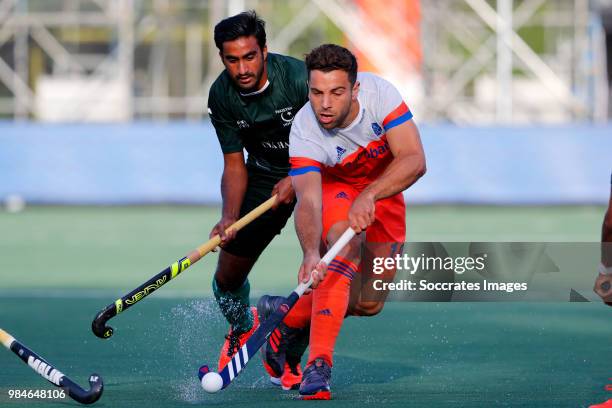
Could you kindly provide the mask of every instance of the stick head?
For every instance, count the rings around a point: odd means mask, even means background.
[[[89,393],[90,397],[90,403],[97,401],[101,397],[104,387],[102,378],[97,374],[92,374],[89,378],[90,389]]]
[[[94,334],[98,337],[103,339],[107,339],[112,336],[114,331],[112,327],[106,325],[106,322],[113,316],[109,316],[110,312],[107,308],[96,315],[96,316],[92,322],[92,330]]]
[[[200,368],[198,375],[201,381],[202,388],[209,393],[215,393],[222,389],[223,385],[223,379],[218,373],[214,371],[210,371],[207,365],[205,365]]]
[[[76,401],[85,404],[91,404],[99,400],[102,395],[104,386],[102,378],[97,374],[93,373],[89,378],[90,389],[86,391],[70,380],[64,377],[62,381],[62,388],[66,389],[70,397]]]
[[[204,365],[199,368],[198,375],[199,380],[201,381],[205,374],[206,374],[211,371],[210,370],[208,366],[209,365]]]

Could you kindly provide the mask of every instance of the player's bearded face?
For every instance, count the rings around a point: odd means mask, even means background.
[[[351,84],[348,77],[348,72],[341,70],[335,70],[327,72],[316,70],[310,71],[309,82],[309,99],[313,110],[320,125],[326,129],[342,128],[348,126],[355,117],[359,108],[357,98],[359,83]]]
[[[260,48],[254,35],[247,37],[240,37],[232,41],[227,41],[223,43],[223,50],[220,54],[223,63],[234,83],[244,92],[252,92],[261,88],[265,83],[267,79],[267,74],[265,62],[267,57],[267,47]]]

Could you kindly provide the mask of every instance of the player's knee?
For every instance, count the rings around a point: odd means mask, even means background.
[[[222,274],[217,270],[214,277],[216,285],[219,290],[223,292],[231,292],[235,290],[240,286],[240,282],[236,282],[232,279]]]
[[[362,246],[363,242],[363,236],[359,235],[361,236],[356,236],[352,239],[348,243],[345,248],[345,258],[356,260],[360,259]]]
[[[224,292],[232,292],[238,290],[242,285],[246,279],[256,259],[235,256],[224,251],[221,251],[218,261],[214,277],[218,289]]]
[[[369,301],[361,301],[354,305],[351,309],[350,314],[354,316],[361,316],[363,317],[374,316],[378,314],[383,310],[384,306],[384,302],[380,301],[381,302]]]
[[[362,246],[364,242],[365,234],[360,234],[352,238],[345,246],[341,252],[343,257],[355,260],[361,259],[360,258]],[[348,227],[348,222],[339,222],[331,227],[327,236],[327,240],[329,244],[329,247],[340,238],[340,237]]]

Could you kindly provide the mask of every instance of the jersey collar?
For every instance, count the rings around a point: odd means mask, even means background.
[[[267,88],[272,88],[275,76],[276,76],[275,67],[271,60],[275,58],[273,53],[269,53],[266,61],[267,67],[267,72],[268,78],[266,82],[262,88],[256,91],[244,94],[244,93],[239,92],[241,97],[246,97],[258,95],[264,92]],[[243,99],[242,102],[244,104],[248,103]]]
[[[317,120],[318,127],[329,135],[334,136],[349,131],[354,127],[362,120],[364,113],[365,109],[363,104],[358,96],[357,100],[359,104],[359,110],[357,115],[353,121],[347,126],[343,128],[324,129]],[[316,113],[315,115],[315,121],[316,119]]]
[[[361,121],[363,117],[364,111],[364,106],[359,97],[358,95],[357,100],[358,105],[359,103],[359,109],[358,114],[355,118],[347,127],[337,129],[340,131],[349,131]]]
[[[244,97],[247,97],[257,95],[262,93],[269,87],[270,83],[269,79],[268,79],[262,88],[258,90],[248,93],[244,93],[240,92],[240,95]]]

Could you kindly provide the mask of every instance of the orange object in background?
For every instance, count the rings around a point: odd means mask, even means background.
[[[417,72],[421,72],[422,54],[420,31],[421,16],[419,0],[388,0],[384,2],[377,0],[354,0],[355,4],[360,10],[364,24],[370,26],[376,30],[377,35],[383,36],[385,41],[392,45],[395,52],[394,58],[402,67],[409,68]],[[358,59],[359,71],[380,72],[364,53],[352,46]]]

